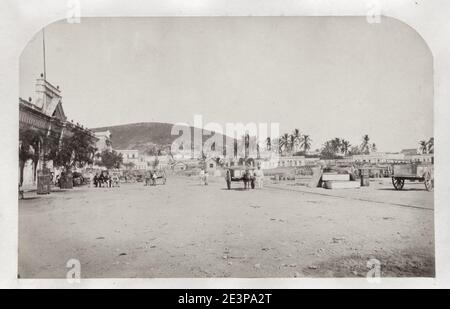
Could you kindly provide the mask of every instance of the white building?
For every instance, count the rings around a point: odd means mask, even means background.
[[[205,160],[206,170],[212,175],[217,170],[218,166],[217,162],[216,160],[212,158],[209,158]]]
[[[319,163],[320,159],[319,157],[308,157],[310,158],[305,158],[305,165],[315,165]]]
[[[112,151],[111,132],[108,130],[104,131],[100,131],[94,132],[95,137],[98,139],[96,143],[97,152],[101,153],[101,152],[105,150]]]
[[[406,160],[405,154],[401,153],[392,153],[378,152],[374,152],[376,153],[357,155],[353,155],[351,160],[355,163],[368,163],[372,164],[389,163],[394,163],[394,162]]]
[[[261,169],[270,169],[278,167],[279,163],[279,158],[274,156],[275,157],[266,158],[257,160],[256,166],[257,165],[261,166]]]
[[[123,164],[128,164],[132,163],[134,165],[132,169],[146,169],[147,164],[144,160],[140,159],[138,150],[114,150],[118,153],[122,154],[123,162]]]
[[[295,167],[302,166],[306,165],[306,160],[304,156],[280,156],[278,160],[278,167]]]
[[[416,154],[412,155],[405,155],[405,159],[409,160],[413,162],[426,163],[434,163],[434,154]]]

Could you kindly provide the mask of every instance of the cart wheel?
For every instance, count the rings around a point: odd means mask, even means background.
[[[227,187],[229,191],[231,188],[231,181],[227,180]]]
[[[434,190],[434,178],[433,180],[430,173],[427,173],[425,176],[425,181],[424,181],[426,189],[426,190],[430,192]]]
[[[393,185],[396,190],[402,190],[402,189],[404,185],[405,180],[401,178],[397,178],[393,177],[392,180]]]

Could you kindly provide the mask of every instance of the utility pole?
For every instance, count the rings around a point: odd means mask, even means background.
[[[42,31],[42,35],[43,51],[43,75],[45,81],[46,79],[46,62],[45,45],[45,28],[43,28]]]

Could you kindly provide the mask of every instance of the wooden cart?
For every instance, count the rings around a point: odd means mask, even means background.
[[[231,167],[226,170],[225,178],[228,190],[232,189],[231,188],[231,183],[234,182],[238,182],[243,181],[245,190],[246,189],[254,189],[255,187],[255,182],[254,169],[253,167],[241,166],[233,166],[235,167]]]
[[[433,191],[434,187],[434,169],[432,164],[410,163],[404,164],[397,164],[393,165],[393,172],[392,181],[393,185],[396,190],[402,190],[405,184],[405,180],[411,181],[415,181],[424,182],[427,191]]]
[[[157,180],[159,179],[161,180],[161,184],[165,185],[166,183],[166,178],[167,180],[166,174],[164,170],[153,170],[155,171],[151,171],[147,172],[144,178],[145,178],[145,186],[149,186],[149,185],[153,186],[157,184]]]

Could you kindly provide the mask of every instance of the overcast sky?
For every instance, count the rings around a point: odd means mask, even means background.
[[[69,24],[64,20],[47,26],[45,30],[46,46],[47,79],[54,85],[59,85],[63,96],[63,106],[68,118],[92,128],[102,126],[153,121],[174,123],[179,122],[193,123],[194,114],[201,114],[205,123],[217,122],[223,125],[227,122],[279,122],[281,133],[297,129],[313,138],[313,148],[319,148],[325,140],[336,137],[346,138],[354,145],[359,144],[363,134],[368,134],[380,151],[398,151],[404,148],[415,148],[420,139],[428,139],[433,133],[433,62],[431,53],[422,38],[409,26],[391,18],[382,18],[380,24],[369,24],[364,17],[271,17],[185,18],[83,18],[79,24]],[[34,95],[35,80],[43,70],[42,33],[37,33],[25,48],[20,62],[20,97],[27,98]]]

